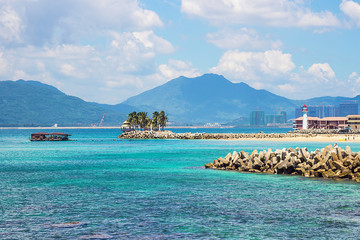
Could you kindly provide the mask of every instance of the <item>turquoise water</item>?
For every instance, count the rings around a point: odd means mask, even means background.
[[[300,177],[256,174],[209,170],[203,168],[203,165],[234,150],[246,150],[305,146],[312,150],[323,147],[329,143],[246,141],[201,140],[117,140],[118,130],[65,130],[77,141],[61,142],[31,142],[27,140],[32,130],[0,130],[0,239],[87,239],[92,234],[105,234],[116,239],[213,239],[221,238],[240,239],[359,239],[360,221],[360,184],[347,181],[339,182],[320,179],[309,179]],[[360,144],[349,143],[353,150],[360,151]],[[80,222],[68,228],[61,223]]]

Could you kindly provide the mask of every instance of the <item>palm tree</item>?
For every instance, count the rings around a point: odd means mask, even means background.
[[[151,119],[148,117],[146,117],[146,128],[149,129],[149,127],[152,131],[152,128],[153,124],[152,119]]]
[[[152,125],[156,126],[154,127],[156,128],[159,124],[158,119],[159,121],[159,115],[160,115],[158,111],[156,111],[152,114],[153,118],[152,121]],[[160,129],[160,128],[161,127],[157,128]]]
[[[141,130],[146,127],[147,123],[147,112],[140,112],[137,114],[138,120],[140,127]]]
[[[129,114],[128,115],[128,121],[131,125],[132,128],[136,128],[137,126],[138,124],[139,126],[138,118],[138,116],[135,110],[134,112],[133,112]]]
[[[166,127],[166,122],[168,121],[168,117],[165,113],[164,111],[161,111],[159,115],[159,121],[158,119],[159,125],[160,126],[161,126],[163,132],[165,125]]]

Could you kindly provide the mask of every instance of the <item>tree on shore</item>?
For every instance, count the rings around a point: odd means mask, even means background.
[[[148,124],[148,119],[149,119],[147,115],[147,112],[140,112],[136,115],[138,116],[138,120],[140,127],[141,130],[145,129],[145,128]]]
[[[158,119],[159,121],[159,115],[160,115],[158,111],[155,111],[152,115],[153,119],[152,117],[152,127],[153,125],[156,130],[156,128],[160,129],[159,123]]]
[[[128,117],[127,121],[131,124],[131,128],[135,129],[139,127],[141,131],[146,129],[144,128],[149,128],[152,130],[154,129],[161,130],[163,131],[167,121],[168,121],[168,117],[164,111],[159,112],[155,111],[152,115],[152,119],[151,119],[147,116],[148,112],[138,112],[138,113],[134,111],[134,112],[130,113],[127,115]]]
[[[162,111],[159,113],[159,118],[158,122],[159,120],[159,125],[162,129],[163,132],[165,125],[166,127],[166,123],[168,120],[168,116],[164,113],[166,112]]]
[[[136,129],[139,124],[138,119],[138,113],[137,115],[136,111],[133,112],[128,114],[128,122],[130,123],[131,127],[132,128]]]

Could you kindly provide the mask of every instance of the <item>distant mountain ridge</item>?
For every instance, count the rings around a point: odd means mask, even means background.
[[[213,74],[205,74],[201,76],[193,78],[180,77],[131,98],[122,103],[147,110],[158,109],[164,109],[169,115],[171,121],[199,123],[212,122],[226,122],[245,117],[249,117],[250,112],[258,110],[263,110],[267,114],[279,114],[281,110],[287,112],[288,119],[295,117],[295,108],[301,106],[306,102],[309,105],[339,105],[339,103],[352,100],[360,101],[360,95],[353,98],[343,97],[319,97],[306,100],[293,100],[277,95],[265,90],[258,90],[251,87],[245,83],[232,83],[221,75]]]
[[[144,109],[162,109],[169,113],[169,116],[172,121],[189,122],[224,122],[244,116],[249,116],[249,113],[258,109],[271,113],[281,108],[289,112],[294,112],[295,104],[292,100],[276,95],[265,90],[257,90],[244,83],[233,83],[226,79],[222,76],[214,74],[206,74],[200,77],[192,78],[180,77],[172,80],[160,86],[130,98],[122,103]]]
[[[106,117],[104,125],[119,125],[126,118],[125,114],[102,107],[94,103],[89,103],[79,98],[73,96],[69,96],[52,86],[35,81],[29,81],[20,80],[16,81],[0,81],[0,126],[51,126],[56,123],[60,126],[88,126],[99,123],[104,113],[106,113]]]
[[[217,122],[223,123],[238,119],[248,118],[251,111],[262,110],[267,114],[279,114],[280,109],[286,111],[289,119],[294,117],[295,109],[306,102],[309,105],[337,105],[342,102],[360,100],[360,95],[353,98],[341,97],[319,97],[306,100],[292,100],[272,93],[265,90],[257,90],[244,83],[232,83],[221,75],[211,74],[206,74],[193,78],[181,77],[171,80],[164,84],[132,97],[122,103],[115,105],[101,104],[92,102],[88,102],[73,96],[69,96],[52,86],[35,81],[0,81],[0,126],[50,126],[56,123],[62,126],[88,126],[92,124],[98,124],[103,114],[106,113],[104,126],[119,126],[126,119],[126,115],[133,111],[146,111],[150,117],[152,112],[163,110],[167,112],[170,121],[178,124],[211,123]]]

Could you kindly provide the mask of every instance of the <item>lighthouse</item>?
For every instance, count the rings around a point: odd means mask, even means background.
[[[302,126],[303,125],[302,129],[308,129],[308,124],[307,115],[308,109],[306,104],[304,104],[303,108],[302,106],[303,118],[303,122]]]

